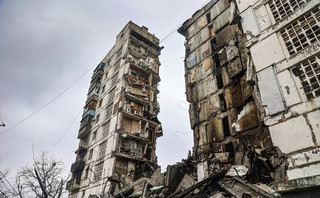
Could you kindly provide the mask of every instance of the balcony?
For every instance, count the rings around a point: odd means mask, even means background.
[[[92,127],[90,124],[88,124],[86,125],[81,128],[80,129],[78,135],[78,139],[82,139],[86,137],[90,132]]]
[[[79,172],[83,170],[85,165],[85,162],[82,160],[78,160],[72,164],[71,167],[71,172]]]
[[[77,148],[76,154],[79,154],[77,155],[82,156],[86,153],[88,149],[87,142],[86,142],[82,140],[81,139],[79,146],[78,150]]]
[[[86,125],[91,124],[91,121],[94,116],[95,115],[89,114],[87,115],[81,120],[80,129],[84,127]]]
[[[99,64],[95,69],[93,73],[95,73],[100,70],[103,71],[104,71],[104,70],[106,63],[102,62],[99,63]]]
[[[90,109],[83,115],[83,118],[81,122],[79,131],[78,135],[78,139],[82,139],[86,137],[90,132],[92,127],[91,122],[92,119],[94,115],[94,111],[96,110]],[[89,110],[94,110],[92,111]]]
[[[95,73],[94,73],[93,77],[92,75],[91,83],[100,83],[103,75],[104,73],[104,71],[103,70],[99,70]]]
[[[78,183],[76,179],[72,179],[68,181],[66,185],[66,190],[72,191],[77,190],[80,188],[80,183],[79,181]]]
[[[98,100],[98,95],[96,93],[92,92],[87,99],[86,104],[87,106],[90,102],[94,101],[97,102]]]
[[[89,109],[83,114],[82,119],[83,120],[89,115],[94,116],[95,114],[95,109]]]

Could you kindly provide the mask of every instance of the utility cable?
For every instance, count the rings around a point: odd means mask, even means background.
[[[10,186],[12,188],[15,193],[18,193],[16,191],[11,184],[7,179],[6,177],[2,172],[1,170],[0,172],[2,176]],[[3,180],[2,182],[9,191],[11,193],[12,195],[12,193],[4,183]]]
[[[57,99],[67,91],[74,85],[84,77],[94,66],[91,67],[87,70],[79,77],[73,82],[65,89],[55,97],[46,104],[40,108],[23,119],[12,126],[6,130],[0,133],[1,136],[3,134],[14,128],[26,120],[33,116],[40,111],[46,107]]]
[[[75,118],[74,118],[69,126],[60,138],[51,149],[52,152],[55,147],[56,146],[57,146],[65,135],[70,129],[73,125],[73,124],[78,117],[82,110],[82,107],[79,112],[77,114]]]
[[[178,25],[177,27],[168,34],[162,39],[160,40],[160,44],[161,43],[168,38],[175,32],[178,30],[181,25]],[[192,16],[188,18],[191,18],[192,17],[193,13],[196,13],[194,12],[204,7],[207,3],[211,1],[212,0],[209,0],[207,1],[202,5],[201,6],[200,8],[194,11],[190,14],[188,15],[191,15]],[[179,24],[182,24],[184,20]]]

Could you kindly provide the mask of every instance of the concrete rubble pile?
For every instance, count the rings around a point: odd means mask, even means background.
[[[169,165],[165,173],[160,173],[160,166],[150,178],[141,178],[134,182],[127,177],[121,182],[122,189],[114,195],[115,198],[130,197],[156,197],[167,198],[174,197],[178,198],[183,197],[208,197],[213,198],[236,197],[276,197],[280,196],[271,188],[271,183],[267,184],[262,183],[252,184],[248,181],[253,181],[255,177],[261,176],[264,174],[255,173],[243,165],[238,165],[230,166],[228,171],[223,168],[217,168],[206,178],[198,182],[197,171],[197,166],[193,156],[190,156],[186,159],[173,165]]]

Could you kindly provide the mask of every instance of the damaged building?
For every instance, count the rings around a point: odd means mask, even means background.
[[[156,139],[162,135],[161,123],[157,118],[160,108],[157,98],[159,91],[157,87],[160,81],[159,72],[160,63],[159,56],[162,49],[159,45],[159,39],[149,32],[145,26],[140,27],[130,21],[116,37],[116,43],[93,72],[78,134],[79,146],[76,152],[76,160],[71,167],[72,175],[66,186],[70,198],[91,197],[97,197],[115,194],[123,189],[125,183],[132,183],[143,177],[150,177],[158,167],[155,153],[156,147]]]
[[[299,0],[291,1],[287,0],[253,1],[237,1],[241,23],[246,36],[246,46],[250,52],[257,85],[263,122],[269,129],[273,145],[277,147],[286,158],[286,166],[280,178],[275,178],[273,187],[276,191],[283,193],[295,191],[303,191],[320,185],[319,181],[320,177],[320,109],[320,4],[319,0]]]
[[[179,28],[178,32],[186,38],[185,74],[186,94],[187,100],[190,104],[189,109],[190,122],[194,135],[194,145],[192,154],[183,164],[194,168],[193,173],[187,175],[198,183],[224,171],[229,171],[227,175],[238,176],[227,184],[223,179],[215,180],[216,190],[237,197],[264,197],[281,196],[286,197],[319,195],[320,163],[319,149],[320,133],[320,19],[320,2],[316,0],[271,0],[267,1],[257,0],[212,0],[199,10]],[[258,195],[249,194],[253,191],[267,193]],[[215,194],[214,189],[205,195],[207,196]],[[185,180],[185,176],[181,176],[181,181],[180,186]],[[180,168],[182,175],[186,175],[184,170]],[[172,167],[180,167],[181,162]],[[235,187],[238,183],[242,187]],[[240,175],[241,171],[246,174]]]

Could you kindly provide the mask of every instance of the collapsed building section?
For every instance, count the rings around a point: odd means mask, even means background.
[[[194,133],[193,159],[196,164],[198,183],[213,174],[223,170],[236,171],[236,177],[239,171],[247,168],[245,180],[253,184],[267,184],[279,193],[308,190],[311,195],[314,188],[318,186],[320,158],[318,154],[320,133],[318,124],[320,116],[319,89],[320,72],[319,68],[320,30],[320,20],[319,1],[302,1],[272,0],[268,1],[212,0],[189,19],[179,28],[178,32],[186,37],[185,75],[186,91],[187,100],[190,104],[189,111],[191,127]],[[219,187],[234,195],[220,184]],[[240,165],[240,169],[236,170],[234,165]]]
[[[156,139],[162,135],[161,123],[157,118],[160,108],[157,98],[159,92],[157,88],[160,81],[159,72],[159,57],[161,49],[159,45],[159,39],[149,33],[146,27],[140,27],[130,21],[117,36],[116,43],[110,51],[93,72],[78,136],[80,140],[79,147],[76,152],[76,162],[71,166],[72,178],[66,183],[70,198],[95,197],[115,194],[123,189],[123,182],[134,182],[141,178],[149,178],[158,167],[155,153],[156,145]]]
[[[263,182],[271,183],[281,169],[278,165],[272,163],[273,158],[279,159],[277,151],[272,145],[269,130],[264,124],[259,108],[260,104],[257,93],[252,64],[246,44],[246,36],[236,16],[237,11],[235,2],[226,0],[212,1],[186,21],[178,31],[186,37],[186,48],[185,71],[187,101],[191,103],[189,110],[191,127],[194,132],[194,144],[193,151],[197,165],[197,177],[198,181],[205,179],[213,172],[224,169],[229,170],[232,165],[244,165],[252,170],[247,178],[253,183]]]
[[[260,107],[263,117],[264,124],[268,126],[273,144],[286,156],[286,167],[283,171],[281,178],[274,180],[274,187],[276,191],[283,193],[295,191],[305,191],[311,188],[319,187],[320,169],[319,143],[320,137],[319,119],[320,115],[320,40],[320,2],[316,0],[307,0],[291,1],[287,0],[253,1],[237,1],[243,30],[246,34],[246,46],[250,51],[257,84],[257,91],[259,95]],[[303,194],[306,196],[311,194]]]

